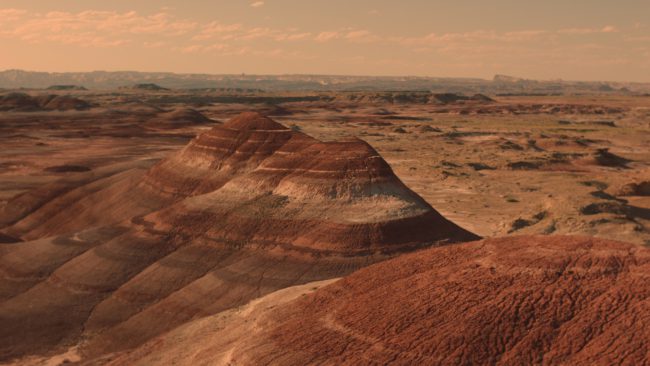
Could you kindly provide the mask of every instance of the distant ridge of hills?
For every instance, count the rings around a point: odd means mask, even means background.
[[[177,89],[223,88],[228,89],[253,89],[269,91],[318,91],[417,90],[438,92],[478,93],[491,94],[528,95],[588,94],[607,93],[641,94],[650,92],[650,83],[606,82],[589,82],[554,80],[539,81],[504,75],[497,75],[491,80],[472,78],[444,78],[407,76],[401,77],[379,76],[296,75],[255,75],[181,74],[164,72],[108,71],[53,73],[15,70],[0,71],[0,88],[11,89],[25,88],[40,89],[56,86],[65,86],[74,85],[80,88],[95,89],[113,89],[133,85],[157,85],[162,88]]]

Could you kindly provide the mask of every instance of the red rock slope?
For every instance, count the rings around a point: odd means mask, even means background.
[[[528,365],[606,365],[615,364],[638,365],[647,363],[650,356],[650,250],[635,245],[583,237],[537,236],[533,237],[509,237],[428,249],[365,268],[333,284],[290,302],[274,301],[194,322],[156,339],[135,351],[117,358],[113,364],[231,364],[244,365],[365,364],[428,365],[469,364]]]
[[[343,142],[322,142],[256,114],[244,114],[195,138],[187,147],[143,173],[129,172],[122,177],[110,176],[55,197],[18,222],[7,233],[35,240],[0,246],[0,360],[33,353],[54,352],[84,340],[83,353],[95,356],[132,347],[190,320],[242,305],[250,300],[288,286],[341,276],[367,265],[415,248],[471,240],[478,238],[447,220],[402,183],[373,148],[359,139]]]

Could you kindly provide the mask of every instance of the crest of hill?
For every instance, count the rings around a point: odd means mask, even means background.
[[[126,110],[130,108],[133,110],[139,111],[141,115],[147,117],[145,124],[148,127],[154,129],[174,129],[183,128],[189,126],[206,125],[220,122],[210,119],[197,110],[190,108],[179,108],[169,111],[164,112],[159,109],[148,108],[145,106],[121,107]]]
[[[521,236],[500,238],[435,248],[406,255],[368,267],[332,284],[288,302],[279,296],[250,305],[237,314],[224,314],[188,324],[114,360],[114,364],[148,365],[162,363],[191,365],[195,362],[248,365],[267,364],[298,365],[309,364],[368,364],[427,364],[436,365],[459,364],[548,365],[644,364],[650,344],[648,305],[650,298],[650,250],[635,245],[584,237],[546,236]]]
[[[288,128],[264,115],[256,112],[245,112],[226,122],[223,126],[230,129],[239,130],[288,130]]]
[[[470,96],[454,93],[434,93],[427,91],[389,91],[387,92],[359,92],[343,93],[337,94],[334,98],[335,101],[341,101],[358,103],[383,104],[439,104],[443,105],[461,103],[486,104],[496,102],[491,98],[482,94],[477,94]]]
[[[75,97],[64,95],[42,95],[32,96],[28,94],[14,92],[0,96],[0,111],[13,111],[22,112],[58,110],[58,111],[77,110],[84,110],[92,107],[87,102]]]
[[[43,107],[44,109],[49,110],[57,110],[61,111],[72,110],[84,110],[90,108],[90,105],[86,102],[80,99],[74,97],[68,96],[53,96]]]
[[[191,108],[179,108],[165,114],[168,118],[178,120],[185,120],[193,122],[208,122],[211,120],[203,115],[203,114],[196,110]]]
[[[46,90],[67,90],[84,91],[89,90],[83,86],[77,85],[52,85],[48,87],[47,86]]]
[[[137,83],[139,84],[134,84],[132,85],[119,87],[120,90],[131,90],[152,91],[165,91],[170,90],[170,89],[162,87],[156,84],[152,83]]]
[[[527,80],[519,77],[499,74],[495,74],[497,75],[494,75],[493,80],[494,82],[509,83],[515,83],[525,81]]]

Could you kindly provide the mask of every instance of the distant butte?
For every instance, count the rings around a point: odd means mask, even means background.
[[[11,200],[0,217],[7,226],[3,231],[6,239],[15,238],[26,242],[0,246],[0,284],[0,361],[32,353],[66,349],[84,339],[83,354],[92,357],[131,348],[188,321],[242,305],[250,300],[285,287],[346,275],[360,268],[403,252],[425,247],[474,240],[478,237],[445,219],[425,201],[403,184],[376,150],[362,140],[324,142],[288,128],[257,113],[244,113],[197,136],[185,147],[147,170],[138,167],[116,174],[107,169],[81,173],[74,179],[57,182]]]

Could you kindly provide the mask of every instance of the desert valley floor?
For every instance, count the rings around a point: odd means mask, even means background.
[[[381,154],[402,181],[448,218],[482,236],[565,233],[590,235],[642,244],[650,244],[648,182],[650,175],[650,97],[498,97],[495,103],[471,105],[407,103],[391,103],[384,101],[287,102],[271,104],[291,97],[256,98],[239,98],[239,103],[219,103],[197,107],[191,95],[126,95],[118,97],[107,95],[92,96],[98,105],[94,108],[78,111],[2,112],[2,150],[0,154],[0,204],[19,194],[62,178],[72,178],[88,171],[108,168],[113,174],[136,165],[145,168],[188,143],[196,134],[245,111],[258,111],[289,127],[326,141],[357,137],[367,142]]]
[[[615,362],[634,364],[648,356],[649,335],[621,340],[622,330],[604,323],[586,335],[580,325],[615,315],[628,325],[625,332],[639,334],[649,322],[649,256],[644,247],[650,245],[650,97],[613,95],[464,97],[453,94],[343,92],[324,95],[223,93],[175,91],[124,90],[110,91],[0,93],[0,341],[0,363],[31,364],[222,364],[386,363],[489,364],[589,364]],[[466,338],[423,336],[425,325],[451,334],[459,330]],[[545,312],[550,303],[557,312]],[[379,306],[384,298],[391,306]]]

